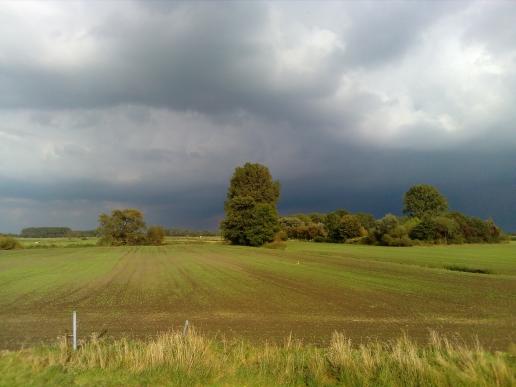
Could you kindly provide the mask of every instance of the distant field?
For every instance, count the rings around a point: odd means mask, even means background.
[[[76,237],[72,237],[68,238],[16,238],[25,248],[38,248],[61,247],[93,246],[97,244],[97,238],[93,237],[87,237],[82,238]]]
[[[64,237],[60,238],[16,238],[25,248],[42,248],[65,247],[81,247],[96,246],[98,238],[94,237]],[[221,237],[202,237],[165,237],[165,244],[204,243],[212,243],[221,242]]]
[[[285,251],[223,245],[214,238],[170,239],[169,245],[158,247],[115,247],[39,248],[0,252],[0,348],[14,348],[40,341],[53,341],[69,327],[71,310],[77,309],[79,317],[79,332],[83,335],[104,330],[114,336],[146,337],[171,328],[178,328],[187,318],[202,331],[211,334],[220,332],[230,336],[241,336],[253,340],[283,338],[290,333],[311,343],[326,343],[334,330],[341,331],[358,342],[376,338],[383,340],[398,337],[403,330],[417,340],[427,339],[429,329],[448,334],[458,333],[467,339],[477,334],[482,343],[490,348],[503,349],[516,340],[516,244],[447,246],[401,248],[289,242]],[[493,274],[477,274],[446,270],[448,266],[488,270]],[[73,242],[55,239],[54,245],[62,246]],[[95,240],[81,241],[93,245]]]

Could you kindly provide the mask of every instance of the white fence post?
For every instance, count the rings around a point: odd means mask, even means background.
[[[73,350],[76,351],[77,349],[77,322],[76,311],[73,311],[72,320],[72,328],[73,334],[72,332],[73,338]]]
[[[186,336],[187,332],[188,332],[189,322],[190,321],[186,320],[185,323],[183,330],[183,336]]]

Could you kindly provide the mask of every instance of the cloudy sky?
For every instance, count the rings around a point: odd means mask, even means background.
[[[491,217],[507,230],[516,230],[516,4],[512,2],[272,2],[85,2],[24,2],[0,3],[0,232],[16,232],[27,226],[61,225],[81,229],[95,228],[98,213],[118,207],[138,207],[145,211],[149,223],[215,229],[223,215],[223,203],[228,182],[234,167],[247,161],[265,163],[282,183],[281,213],[324,211],[340,208],[372,212],[378,217],[388,212],[400,213],[403,192],[413,183],[435,184],[448,198],[452,208],[484,218]]]

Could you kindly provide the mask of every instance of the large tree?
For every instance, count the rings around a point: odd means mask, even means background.
[[[268,168],[260,164],[247,163],[242,167],[237,167],[231,179],[225,204],[225,218],[221,224],[222,233],[225,239],[234,244],[256,246],[260,246],[273,240],[275,233],[279,230],[278,217],[276,206],[280,191],[279,182],[273,180]]]
[[[405,193],[403,202],[404,206],[403,210],[404,214],[414,217],[435,216],[443,213],[448,210],[448,204],[446,198],[433,186],[425,184],[421,184],[419,185],[414,185]]]
[[[99,244],[110,245],[137,245],[146,243],[146,234],[145,236],[146,227],[142,212],[136,209],[125,209],[123,210],[113,210],[110,215],[102,213],[99,217],[99,222],[98,233],[100,237]]]

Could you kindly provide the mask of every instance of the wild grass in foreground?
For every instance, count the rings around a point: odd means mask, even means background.
[[[516,384],[516,359],[508,354],[499,352],[491,353],[482,349],[479,344],[469,346],[456,340],[449,340],[431,332],[427,346],[419,346],[406,337],[402,337],[390,343],[371,342],[367,344],[355,345],[341,333],[334,333],[329,346],[324,348],[306,345],[289,337],[282,345],[266,343],[256,345],[239,339],[211,339],[192,331],[184,338],[180,332],[165,333],[150,341],[135,341],[124,339],[113,341],[100,340],[94,337],[83,344],[77,352],[72,352],[64,341],[52,346],[0,353],[0,385],[61,385],[65,384],[98,385],[315,385],[374,386],[512,386]]]

